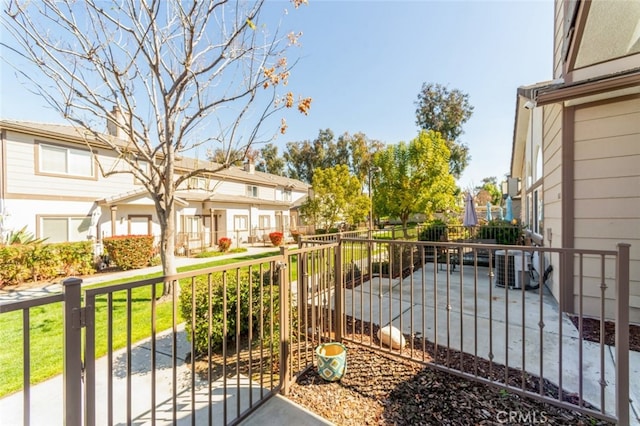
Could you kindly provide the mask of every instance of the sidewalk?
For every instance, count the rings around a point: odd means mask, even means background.
[[[191,424],[191,370],[185,359],[190,347],[185,334],[184,325],[180,325],[176,341],[177,365],[175,384],[173,378],[172,338],[170,330],[158,334],[156,342],[156,414],[155,424],[172,424],[172,395],[175,387],[177,395],[177,424]],[[150,339],[145,339],[134,346],[131,353],[131,420],[134,424],[145,425],[151,424],[151,350]],[[63,425],[63,385],[62,374],[31,387],[29,396],[30,412],[30,425]],[[270,424],[329,425],[332,424],[283,397],[276,395],[240,424],[249,425]],[[227,422],[237,418],[236,408],[239,403],[242,411],[248,407],[249,393],[253,393],[253,402],[258,401],[261,390],[259,386],[245,377],[235,377],[228,381],[226,402],[222,391],[223,383],[219,381],[212,383],[213,392],[211,404],[213,419],[223,418],[225,402],[227,407]],[[127,391],[126,352],[123,348],[113,354],[113,424],[127,424],[127,409],[123,399]],[[107,358],[96,359],[96,424],[104,424],[108,421],[107,392]],[[8,426],[24,424],[23,413],[24,393],[20,391],[0,399],[0,425]],[[41,287],[14,291],[0,291],[0,304],[58,293],[63,289],[60,282]],[[83,286],[160,272],[161,266],[94,275],[83,279]],[[248,251],[211,258],[176,258],[177,267],[208,263],[224,259],[271,252],[277,253],[279,249],[272,247],[248,247]],[[209,406],[208,383],[196,376],[196,424],[208,423]]]
[[[32,287],[18,290],[6,289],[0,289],[0,304],[10,301],[29,299],[35,297],[49,295],[62,292],[62,279],[59,282],[47,284],[42,287]],[[132,270],[106,273],[97,273],[91,276],[83,277],[83,286],[112,281],[127,278],[134,278],[140,276],[162,272],[162,265]],[[246,252],[229,254],[215,257],[199,258],[176,257],[176,261],[177,269],[186,266],[210,263],[220,260],[272,252],[276,255],[279,249],[275,247],[254,247],[248,246]]]

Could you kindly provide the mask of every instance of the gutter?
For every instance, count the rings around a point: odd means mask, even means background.
[[[573,99],[627,88],[640,86],[640,67],[620,72],[571,83],[560,82],[538,87],[534,87],[529,89],[523,88],[517,89],[519,94],[532,100],[539,106],[562,102]]]

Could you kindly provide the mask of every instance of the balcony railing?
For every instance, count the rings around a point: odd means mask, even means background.
[[[170,276],[83,290],[80,279],[66,279],[62,294],[0,305],[0,315],[22,315],[23,362],[22,423],[37,424],[36,415],[54,421],[57,415],[65,425],[131,422],[190,421],[194,424],[238,423],[277,392],[285,394],[298,375],[314,366],[314,348],[323,341],[346,341],[400,357],[409,358],[434,368],[621,424],[629,423],[629,246],[620,244],[617,251],[605,251],[474,244],[376,240],[360,237],[338,238],[294,250],[281,249],[281,255]],[[64,372],[59,391],[64,395],[63,413],[47,412],[57,407],[33,405],[32,378],[38,354],[30,350],[40,324],[32,323],[29,312],[61,301],[64,318]],[[566,298],[584,300],[588,293],[602,305],[600,322],[613,315],[616,323],[615,363],[607,362],[604,342],[585,342],[581,326],[576,329],[567,323],[567,314],[575,315],[580,325],[585,315],[582,302],[573,310],[564,309]],[[552,258],[557,269],[570,268],[573,283],[555,281],[547,287],[540,273],[537,288],[526,289],[533,286],[531,270],[543,271]],[[401,330],[410,350],[402,352],[388,348],[376,336],[378,329],[389,324]],[[485,247],[495,257],[486,268],[477,265],[478,252]],[[551,397],[543,391],[542,382],[553,382],[559,392]],[[462,369],[462,358],[481,368]],[[548,287],[571,287],[552,296]],[[589,363],[602,366],[596,374],[585,368]],[[577,394],[577,403],[566,402],[566,393]],[[605,312],[605,302],[613,302],[614,312]],[[600,267],[585,272],[587,264],[595,262]],[[569,363],[577,378],[564,373]],[[614,298],[606,288],[615,288]]]

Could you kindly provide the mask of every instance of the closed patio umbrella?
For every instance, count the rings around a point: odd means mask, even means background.
[[[477,215],[471,194],[467,192],[465,203],[464,215],[463,220],[463,226],[468,227],[475,226],[478,222]]]
[[[487,202],[487,205],[486,218],[488,222],[492,221],[491,204],[490,202]]]
[[[506,209],[505,220],[511,222],[513,219],[512,204],[512,200],[510,196],[508,196],[506,200]]]

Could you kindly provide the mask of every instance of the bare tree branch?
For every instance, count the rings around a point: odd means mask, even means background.
[[[270,141],[278,132],[278,125],[271,122],[271,117],[293,106],[292,93],[280,93],[291,71],[285,55],[291,44],[287,36],[282,36],[273,22],[263,19],[265,0],[244,1],[218,0],[130,0],[110,1],[38,0],[10,0],[3,4],[5,9],[1,22],[13,39],[1,43],[13,53],[17,71],[47,103],[78,128],[88,130],[92,137],[88,144],[99,142],[114,151],[118,166],[108,170],[100,165],[100,173],[105,176],[129,172],[141,182],[154,200],[162,231],[162,257],[165,274],[174,272],[173,243],[175,228],[175,193],[179,186],[193,176],[218,173],[229,165],[209,163],[181,175],[176,172],[177,159],[189,152],[207,152],[221,146],[229,156],[234,151],[249,152],[251,145],[263,136],[263,126],[273,126]],[[17,63],[26,60],[38,73],[22,70]],[[104,127],[107,122],[116,132],[116,137],[105,135]],[[311,99],[306,99],[297,108],[305,114]],[[291,0],[297,8],[302,0]]]

